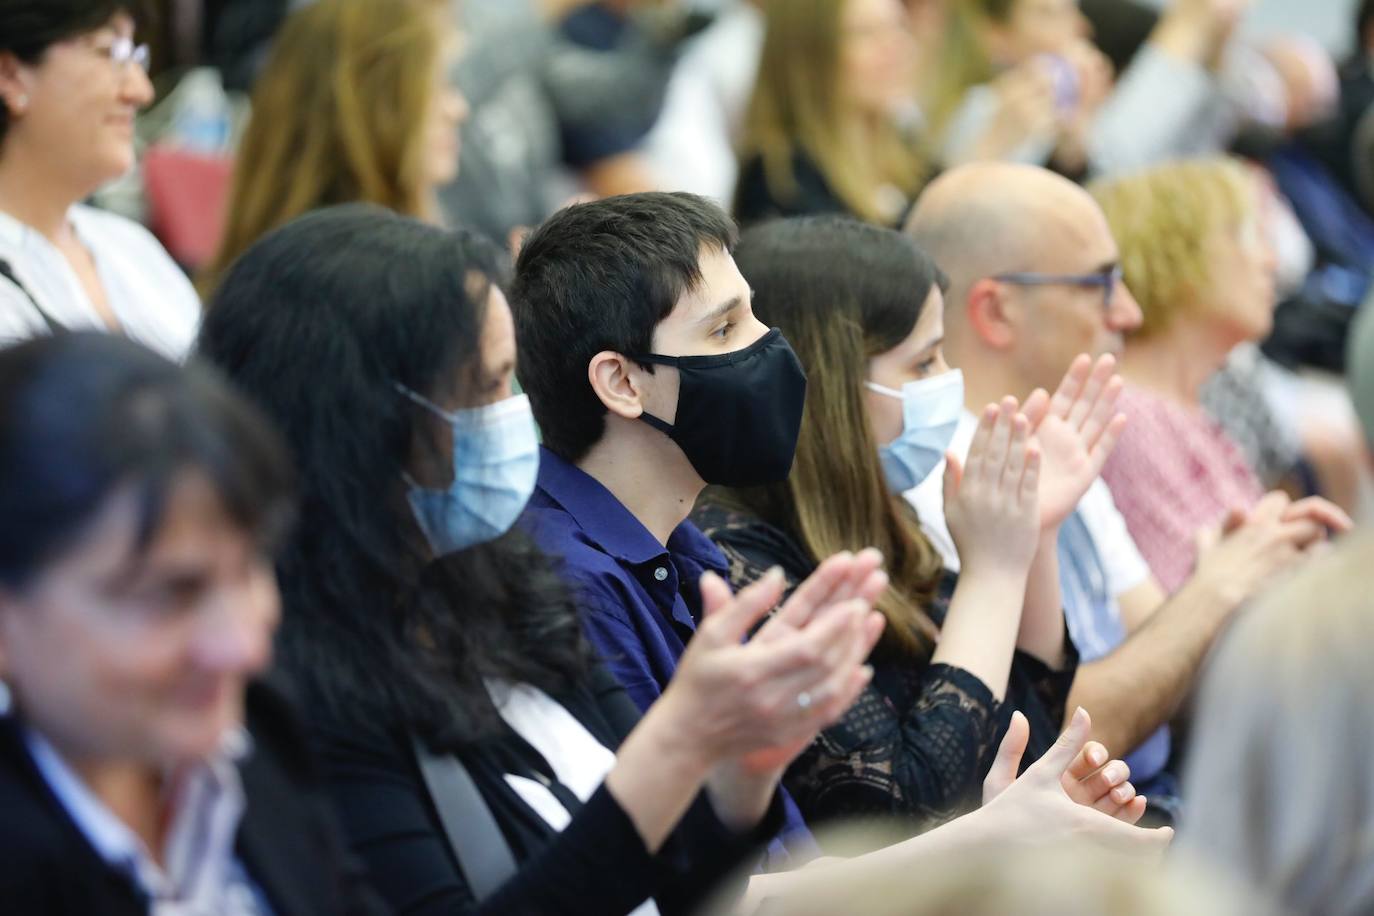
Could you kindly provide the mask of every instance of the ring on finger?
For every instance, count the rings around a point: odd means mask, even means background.
[[[804,711],[808,710],[813,704],[815,699],[810,691],[801,691],[797,696],[796,701],[799,708]]]

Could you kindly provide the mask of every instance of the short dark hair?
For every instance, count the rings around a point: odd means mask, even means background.
[[[232,520],[267,549],[276,541],[291,510],[292,475],[285,449],[267,422],[206,367],[177,365],[124,338],[88,331],[43,337],[0,351],[0,582],[11,588],[21,587],[83,535],[116,489],[133,485],[139,499],[137,549],[147,547],[160,523],[168,495],[179,473],[189,469],[201,470],[210,481]]]
[[[417,441],[438,449],[436,429],[451,437],[448,425],[398,392],[397,383],[438,400],[462,393],[480,365],[482,328],[491,290],[503,277],[504,254],[484,239],[464,230],[448,231],[369,204],[347,204],[313,211],[262,237],[230,268],[207,310],[196,353],[216,365],[282,429],[301,474],[301,517],[277,562],[284,607],[280,662],[309,702],[356,727],[402,727],[436,742],[472,740],[501,727],[484,682],[491,678],[526,683],[557,694],[582,674],[587,657],[576,606],[551,564],[520,531],[434,560],[407,502],[405,476]]]
[[[106,25],[118,13],[123,12],[140,19],[144,9],[144,0],[5,0],[0,5],[0,53],[9,53],[26,63],[36,63],[53,44],[96,30]],[[0,101],[0,143],[4,140],[9,123],[9,113],[6,105]]]
[[[517,261],[510,299],[516,322],[520,381],[530,398],[546,446],[568,461],[578,461],[603,436],[606,411],[587,380],[587,368],[592,356],[607,350],[629,355],[650,352],[655,327],[668,316],[681,297],[701,284],[700,257],[704,245],[730,252],[738,236],[733,221],[717,204],[692,194],[653,192],[615,197],[569,207],[555,214],[528,237]]]

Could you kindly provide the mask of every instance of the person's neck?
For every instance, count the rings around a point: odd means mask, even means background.
[[[661,433],[643,424],[642,429],[627,425],[624,421],[608,418],[606,434],[577,464],[580,469],[595,479],[610,491],[660,543],[665,545],[674,530],[686,520],[705,485],[691,468],[675,444]]]
[[[970,413],[978,415],[987,404],[1000,402],[1002,398],[1011,395],[1023,402],[1034,387],[1011,371],[1011,358],[1005,354],[985,352],[962,352],[950,347],[947,352],[952,365],[964,368],[965,406]]]
[[[161,862],[165,835],[169,820],[166,808],[169,802],[165,778],[157,769],[141,763],[90,762],[74,759],[64,754],[64,758],[90,791],[123,823],[136,834],[156,861]]]
[[[1127,343],[1120,370],[1121,375],[1129,383],[1182,404],[1194,406],[1199,404],[1203,385],[1225,364],[1232,345],[1219,339],[1218,335],[1191,326],[1145,339],[1131,339]]]
[[[36,160],[22,147],[11,145],[0,159],[0,211],[33,228],[55,245],[61,245],[71,240],[71,230],[68,218],[70,208],[86,196],[86,192],[67,187],[68,183],[61,180],[40,160]]]

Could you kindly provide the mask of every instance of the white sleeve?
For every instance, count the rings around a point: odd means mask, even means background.
[[[1119,596],[1146,582],[1150,575],[1150,570],[1129,532],[1124,518],[1116,507],[1109,488],[1102,479],[1097,478],[1079,503],[1078,511],[1098,550],[1112,594]]]
[[[1091,128],[1090,155],[1096,172],[1110,174],[1146,166],[1183,153],[1197,146],[1199,129],[1206,129],[1207,114],[1218,102],[1221,90],[1207,70],[1195,64],[1180,61],[1146,43],[1136,56],[1099,112]]]

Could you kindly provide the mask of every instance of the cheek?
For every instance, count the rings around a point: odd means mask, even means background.
[[[866,390],[865,399],[869,420],[877,447],[889,444],[899,436],[903,427],[902,403],[897,399]]]

